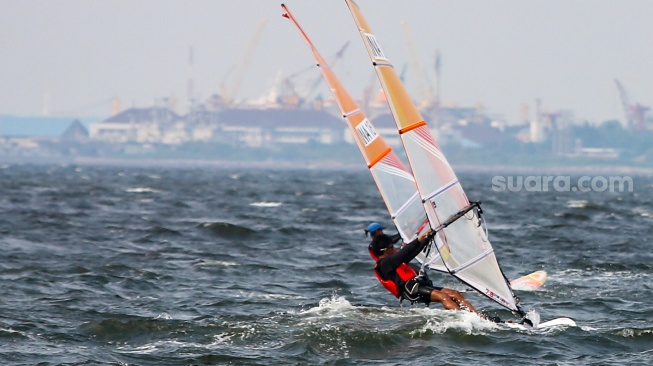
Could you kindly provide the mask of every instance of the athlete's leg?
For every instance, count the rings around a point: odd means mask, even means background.
[[[478,313],[478,312],[464,297],[459,291],[447,288],[444,288],[440,291],[447,295],[458,305],[462,307],[464,307],[470,310],[471,312]]]
[[[430,298],[432,302],[438,302],[442,304],[445,309],[450,310],[460,310],[460,308],[456,302],[447,294],[441,291],[435,289],[431,291]]]

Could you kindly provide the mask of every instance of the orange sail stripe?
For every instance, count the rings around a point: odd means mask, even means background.
[[[399,130],[399,134],[402,134],[410,131],[414,129],[418,128],[422,126],[426,126],[426,122],[425,121],[421,121],[421,122],[416,123],[407,127],[403,128]]]
[[[385,156],[391,152],[393,151],[391,150],[393,149],[389,148],[384,152],[386,153],[381,154],[374,160],[369,163],[368,167],[371,168],[384,158]]]

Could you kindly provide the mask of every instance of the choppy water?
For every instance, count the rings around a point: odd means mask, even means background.
[[[588,364],[653,365],[653,254],[653,177],[634,177],[634,192],[494,192],[489,173],[459,173],[470,199],[482,198],[494,246],[506,275],[513,278],[542,268],[549,272],[549,281],[539,291],[518,293],[526,309],[543,320],[561,316],[573,317],[580,326],[542,331],[511,331],[464,312],[446,312],[435,305],[398,308],[396,300],[375,281],[362,230],[371,220],[387,222],[384,207],[367,171],[259,170],[185,169],[6,165],[0,171],[0,365],[108,365],[437,364],[495,365],[505,364],[566,365]],[[467,293],[474,306],[490,314],[511,319],[511,314],[478,294]],[[431,274],[436,283],[463,289],[460,285],[443,275]]]

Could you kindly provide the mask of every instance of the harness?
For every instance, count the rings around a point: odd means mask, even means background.
[[[402,293],[399,288],[395,282],[389,279],[383,279],[380,274],[378,268],[378,257],[370,250],[369,252],[373,259],[377,262],[374,267],[374,272],[377,278],[386,289],[396,297],[398,298],[402,297]],[[409,266],[405,263],[401,263],[401,264],[396,270],[397,273],[401,280],[405,283],[414,278],[417,277],[417,273]]]

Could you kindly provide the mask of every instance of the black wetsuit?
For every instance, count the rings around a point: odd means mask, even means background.
[[[422,243],[417,239],[415,239],[391,255],[382,259],[377,262],[378,267],[378,271],[382,278],[392,280],[400,290],[403,297],[413,302],[420,300],[428,304],[430,301],[430,294],[433,289],[441,290],[443,288],[433,286],[431,281],[425,276],[418,276],[406,282],[403,281],[395,270],[403,263],[410,265],[409,262],[413,259],[425,248],[430,239],[425,239]]]

